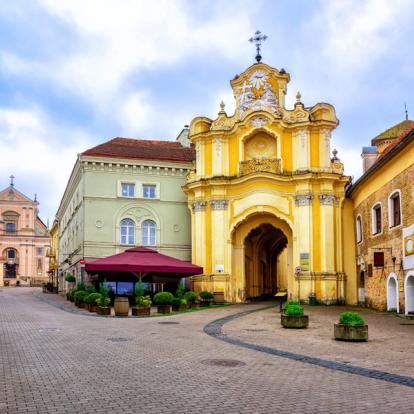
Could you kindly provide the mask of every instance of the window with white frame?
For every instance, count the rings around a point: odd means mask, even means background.
[[[133,220],[129,219],[123,219],[120,223],[120,243],[126,245],[134,245],[135,243],[135,224]]]
[[[362,221],[361,216],[358,216],[356,219],[356,233],[357,243],[361,242],[362,240]]]
[[[156,185],[154,184],[143,184],[143,198],[156,198]]]
[[[389,200],[389,226],[392,227],[399,226],[401,223],[401,196],[400,191],[396,191],[390,195]]]
[[[142,224],[141,228],[142,230],[142,245],[145,246],[152,246],[156,245],[156,223],[152,220],[145,220]]]
[[[135,184],[131,183],[121,183],[121,191],[122,197],[135,197]]]
[[[382,232],[382,213],[381,204],[376,204],[372,209],[372,234],[374,235],[378,234]]]

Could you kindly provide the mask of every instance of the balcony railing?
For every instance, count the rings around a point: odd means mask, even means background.
[[[243,175],[258,172],[267,172],[277,174],[281,174],[281,160],[276,158],[266,158],[262,159],[253,159],[239,162],[239,175]]]

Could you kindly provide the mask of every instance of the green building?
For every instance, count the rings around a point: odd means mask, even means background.
[[[119,253],[133,246],[141,245],[153,248],[161,253],[191,262],[191,224],[186,195],[181,188],[186,182],[186,176],[193,168],[195,153],[187,138],[188,130],[184,129],[175,141],[154,141],[125,138],[116,138],[87,150],[78,156],[56,215],[59,225],[59,291],[66,290],[68,285],[64,280],[66,273],[73,273],[79,282],[83,276],[82,267],[82,259],[87,261]]]

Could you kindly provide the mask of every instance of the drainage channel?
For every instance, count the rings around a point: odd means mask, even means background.
[[[260,345],[250,343],[234,338],[228,336],[222,332],[223,326],[227,323],[255,312],[261,311],[269,308],[268,307],[246,311],[221,318],[211,322],[204,327],[204,332],[209,335],[217,339],[236,346],[292,360],[314,365],[328,369],[357,375],[365,377],[384,381],[414,388],[414,378],[372,369],[352,365],[294,353]]]

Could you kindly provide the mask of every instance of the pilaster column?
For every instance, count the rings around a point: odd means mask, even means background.
[[[320,129],[319,140],[319,145],[320,163],[320,167],[325,168],[330,168],[331,164],[330,156],[331,152],[330,147],[331,149],[331,131],[328,129],[322,129],[321,131]]]
[[[215,199],[210,201],[211,209],[211,218],[212,240],[212,272],[216,274],[216,265],[224,265],[223,273],[230,272],[231,269],[226,268],[227,264],[226,252],[228,220],[228,200],[224,199]]]
[[[321,252],[321,268],[322,272],[334,273],[335,269],[335,233],[334,212],[335,196],[331,194],[319,194],[320,208],[320,212],[321,238],[320,242]]]
[[[205,239],[205,217],[206,201],[199,200],[192,203],[192,207],[194,218],[194,222],[195,226],[192,230],[195,232],[193,249],[194,249],[193,257],[195,258],[195,262],[196,264],[205,268],[206,264],[206,257],[205,250],[206,252]]]

